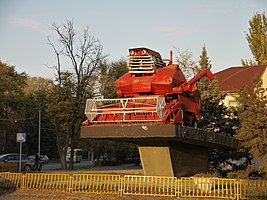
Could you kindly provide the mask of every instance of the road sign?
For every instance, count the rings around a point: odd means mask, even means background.
[[[21,171],[21,162],[22,148],[22,143],[25,142],[26,142],[26,133],[17,133],[17,138],[16,136],[17,142],[21,143],[20,144],[20,158],[19,167],[19,171]]]
[[[17,133],[17,142],[26,142],[26,133]]]

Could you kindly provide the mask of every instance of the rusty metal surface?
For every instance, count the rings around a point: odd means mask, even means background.
[[[178,125],[149,125],[120,125],[86,126],[81,127],[81,138],[102,139],[116,140],[139,144],[153,145],[157,144],[161,145],[170,141],[176,141],[184,143],[207,147],[208,148],[224,148],[235,149],[239,148],[239,142],[234,138],[230,136],[226,136],[218,133],[205,131],[205,130],[191,128]]]

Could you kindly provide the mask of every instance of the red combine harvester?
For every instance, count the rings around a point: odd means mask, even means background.
[[[134,124],[138,123],[149,124],[178,124],[186,126],[196,127],[198,122],[201,118],[200,113],[201,103],[200,94],[196,87],[196,82],[205,76],[213,80],[214,76],[209,70],[204,70],[196,75],[191,80],[187,81],[184,76],[178,65],[172,63],[172,52],[170,52],[170,59],[163,60],[158,52],[145,48],[134,48],[129,50],[129,60],[128,65],[129,71],[117,80],[115,81],[115,85],[118,89],[117,94],[122,98],[114,99],[88,99],[86,103],[85,113],[88,119],[82,124],[87,125],[124,124]]]

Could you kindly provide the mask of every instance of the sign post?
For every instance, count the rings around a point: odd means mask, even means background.
[[[17,138],[17,142],[21,143],[20,144],[20,155],[19,168],[19,172],[21,172],[21,162],[22,148],[22,143],[25,142],[26,142],[26,133],[17,133],[17,137],[15,138]]]

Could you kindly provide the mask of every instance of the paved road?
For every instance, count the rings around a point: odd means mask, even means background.
[[[49,163],[44,165],[42,169],[42,171],[47,171],[60,170],[61,168],[61,166],[59,162],[55,163]],[[88,167],[89,169],[90,165],[90,161],[86,160],[83,160],[79,163],[74,163],[74,166],[78,168]]]
[[[100,173],[113,173],[132,174],[142,174],[142,168],[139,166],[134,165],[136,164],[125,164],[114,166],[92,166],[90,165],[90,161],[86,160],[83,160],[79,163],[74,163],[75,171],[79,170],[80,171],[84,171]],[[48,163],[50,164],[45,164],[42,169],[42,171],[46,172],[53,171],[59,171],[61,170],[61,166],[60,163]]]

